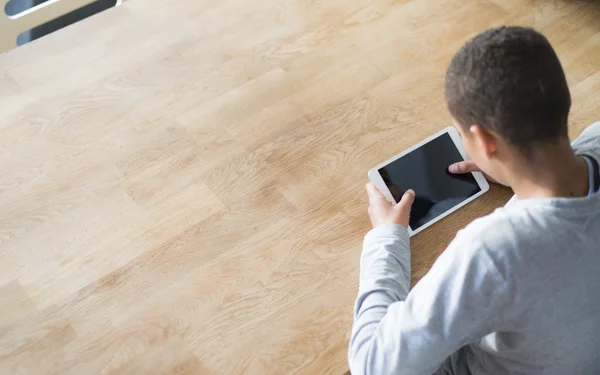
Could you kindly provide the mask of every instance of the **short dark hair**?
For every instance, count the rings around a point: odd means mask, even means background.
[[[465,44],[454,56],[447,71],[445,81],[445,96],[450,113],[464,128],[475,124],[495,132],[510,144],[526,152],[534,143],[553,142],[568,136],[568,116],[571,104],[571,99],[565,75],[559,60],[548,40],[540,33],[530,28],[505,26],[488,30],[479,34]]]

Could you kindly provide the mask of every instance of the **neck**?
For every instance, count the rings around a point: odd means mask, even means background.
[[[583,197],[587,195],[589,188],[588,168],[586,162],[574,153],[568,141],[557,145],[553,145],[528,158],[529,162],[525,167],[522,163],[515,163],[518,167],[513,169],[510,178],[511,186],[519,199],[561,197]]]

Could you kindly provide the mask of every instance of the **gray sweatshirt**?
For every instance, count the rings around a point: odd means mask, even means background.
[[[572,145],[577,154],[586,156],[590,175],[590,195],[582,198],[564,198],[512,200],[504,207],[487,216],[476,220],[461,231],[414,288],[410,289],[410,259],[409,236],[406,229],[398,225],[381,225],[370,231],[365,237],[360,266],[360,285],[355,307],[355,318],[349,349],[349,363],[352,374],[400,375],[463,374],[489,375],[494,374],[600,374],[600,194],[593,191],[599,180],[593,169],[600,161],[600,122],[586,129]]]

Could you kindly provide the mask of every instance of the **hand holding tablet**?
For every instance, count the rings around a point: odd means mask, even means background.
[[[369,178],[385,198],[392,204],[396,204],[409,188],[416,192],[412,206],[408,230],[410,235],[414,235],[485,193],[489,190],[489,185],[480,172],[471,172],[459,175],[452,174],[448,171],[448,167],[455,163],[468,160],[468,156],[458,133],[453,127],[449,127],[373,168],[368,172]]]
[[[391,205],[383,195],[372,182],[369,182],[366,187],[369,198],[369,207],[368,211],[371,222],[374,228],[380,225],[391,224],[398,224],[406,228],[409,226],[409,220],[411,208],[415,197],[415,192],[410,189],[405,193],[396,205]]]

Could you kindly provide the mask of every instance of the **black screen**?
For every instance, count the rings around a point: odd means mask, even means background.
[[[379,170],[380,175],[397,203],[407,189],[413,189],[416,194],[411,212],[410,223],[411,228],[415,230],[441,214],[477,193],[481,190],[472,173],[460,175],[453,175],[448,172],[448,166],[453,163],[464,160],[449,135],[445,133]]]

